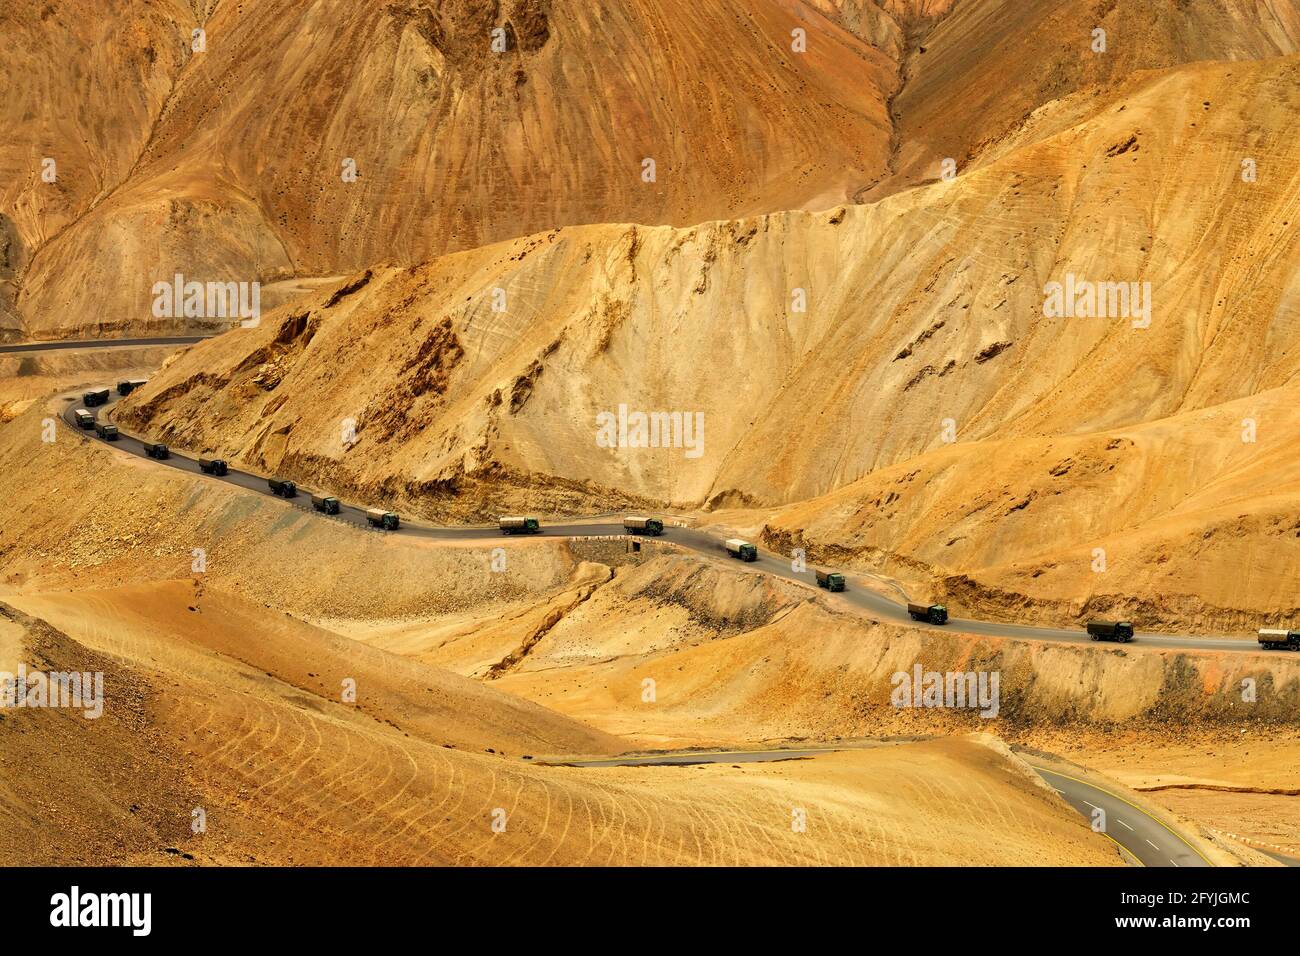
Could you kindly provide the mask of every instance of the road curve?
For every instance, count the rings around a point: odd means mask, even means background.
[[[1029,763],[1032,768],[1069,804],[1081,813],[1093,826],[1119,846],[1130,859],[1146,867],[1207,867],[1212,865],[1189,841],[1155,817],[1119,795],[1076,777]],[[782,749],[674,751],[630,756],[573,760],[555,759],[540,762],[551,765],[597,768],[621,766],[650,766],[761,762],[809,758],[819,754],[848,751],[853,747],[816,746],[805,748]]]
[[[827,598],[862,612],[874,620],[925,630],[939,629],[943,626],[912,621],[903,603],[896,602],[846,575],[851,586],[844,593],[826,593]],[[1065,629],[951,617],[947,629],[970,634],[1071,643],[1091,643],[1091,638],[1081,629]],[[1268,654],[1280,652],[1262,650],[1253,639],[1147,633],[1139,633],[1135,642],[1141,646],[1164,649],[1213,650]],[[496,525],[436,527],[403,519],[399,531],[382,533],[437,540],[460,541],[505,541]],[[602,520],[598,517],[544,526],[539,537],[625,537],[621,520]],[[729,557],[719,537],[691,527],[666,526],[662,539],[709,557]],[[794,571],[789,560],[762,551],[755,562],[738,563],[738,570],[757,571],[816,587],[813,570]],[[226,477],[203,476],[270,496],[266,478],[232,469]],[[170,458],[156,463],[176,470],[202,475],[196,459],[173,452]],[[80,395],[64,396],[70,403],[61,416],[74,433],[99,441],[93,430],[82,430],[76,426],[73,411],[80,406]],[[342,503],[340,514],[334,518],[368,529],[364,507]],[[123,433],[116,442],[104,442],[123,452],[145,458],[142,441]],[[313,515],[307,491],[300,489],[300,496],[288,504]],[[119,400],[115,392],[110,389],[109,404],[89,410],[96,418]]]
[[[1207,867],[1212,865],[1191,843],[1157,818],[1117,794],[1072,776],[1031,764],[1033,768],[1065,801],[1073,806],[1100,831],[1122,847],[1143,865],[1150,867]]]
[[[167,336],[146,338],[114,339],[41,341],[0,345],[0,354],[6,354],[83,349],[102,349],[175,345],[190,345],[214,336],[210,335]]]

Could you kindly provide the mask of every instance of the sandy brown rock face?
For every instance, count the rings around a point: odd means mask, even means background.
[[[686,16],[676,0],[633,0],[597,8],[570,0],[432,4],[419,0],[342,7],[317,0],[142,8],[122,18],[43,16],[34,4],[9,15],[20,29],[16,63],[70,63],[50,80],[60,95],[36,102],[24,94],[9,108],[24,133],[0,158],[0,213],[17,223],[13,287],[0,293],[0,320],[11,338],[206,325],[195,317],[154,315],[151,288],[179,272],[198,281],[262,281],[345,273],[384,263],[406,264],[559,225],[624,221],[674,225],[875,198],[937,177],[945,157],[963,169],[986,160],[1042,106],[1078,91],[1092,96],[1141,70],[1212,59],[1258,59],[1293,52],[1300,22],[1293,0],[1249,6],[1219,0],[1189,6],[1169,0],[1150,5],[933,0],[757,0],[742,10],[722,1],[690,5]],[[62,165],[57,185],[41,183],[37,161],[48,154]],[[1107,30],[1106,53],[1089,50],[1093,29]],[[193,29],[203,29],[203,51],[193,50]]]
[[[945,418],[962,440],[1087,432],[1156,420],[1279,388],[1294,375],[1292,293],[1296,223],[1288,218],[1292,154],[1280,118],[1295,108],[1296,62],[1281,60],[1266,65],[1201,67],[1148,77],[1090,113],[1038,130],[1037,140],[951,185],[913,191],[867,208],[776,215],[682,229],[604,226],[558,231],[435,261],[417,269],[382,271],[341,297],[326,295],[247,330],[194,349],[125,406],[128,421],[241,445],[242,440],[181,399],[216,387],[233,412],[295,429],[288,447],[325,452],[335,436],[325,423],[352,416],[367,452],[353,468],[449,451],[458,458],[481,441],[500,463],[692,505],[733,487],[768,505],[810,498],[942,446]],[[596,413],[623,402],[634,408],[703,410],[708,430],[701,458],[593,454]],[[1134,328],[1144,293],[1135,294],[1130,317],[1045,316],[1045,287],[1072,274],[1080,281],[1150,282],[1151,326]],[[1277,110],[1251,152],[1266,177],[1244,184],[1237,154],[1217,145],[1238,133],[1245,104],[1273,102]],[[462,444],[444,451],[432,437],[455,428]],[[1192,95],[1220,103],[1187,114]],[[1214,260],[1196,264],[1195,249],[1217,248]],[[1136,200],[1155,191],[1160,202],[1144,208]],[[257,380],[263,395],[233,388]]]
[[[917,743],[773,765],[583,770],[543,765],[539,759],[614,753],[636,743],[510,693],[451,673],[400,646],[352,639],[299,618],[327,614],[355,630],[433,612],[442,624],[466,612],[507,629],[529,626],[513,612],[563,591],[591,565],[575,565],[564,541],[542,541],[513,553],[509,577],[487,573],[475,549],[427,547],[313,519],[278,502],[176,473],[160,473],[111,451],[67,441],[33,454],[37,409],[0,428],[4,454],[26,447],[18,495],[3,500],[5,537],[0,553],[0,662],[105,671],[104,714],[93,726],[68,710],[7,711],[0,730],[6,756],[24,768],[0,791],[0,809],[20,822],[0,833],[3,862],[369,863],[620,864],[1039,863],[1117,864],[1113,850],[1000,746],[974,738]],[[735,618],[744,626],[761,625],[773,602],[763,587],[724,570],[726,594],[695,579],[700,570],[675,559],[676,575],[648,564],[625,584],[605,583],[633,599],[623,636],[634,655],[663,623],[650,602]],[[810,800],[818,826],[809,838],[790,836],[789,807]],[[191,544],[211,546],[210,574],[188,574]],[[489,837],[493,809],[509,808],[508,836]],[[739,807],[755,835],[737,837],[728,815]],[[209,815],[204,835],[188,830],[195,807]],[[355,703],[339,694],[345,677],[357,682]],[[582,622],[562,614],[569,638]],[[40,493],[57,482],[67,499]],[[111,485],[116,493],[99,502],[95,491]],[[762,677],[785,671],[779,657]],[[664,684],[675,706],[681,690]]]
[[[1296,372],[1294,152],[1285,121],[1299,107],[1296,59],[1198,66],[1135,77],[1102,101],[1067,102],[1027,127],[1001,158],[950,183],[907,192],[870,206],[766,216],[683,229],[604,226],[562,230],[376,275],[331,306],[328,296],[187,353],[123,406],[123,422],[187,447],[216,449],[261,469],[325,475],[340,488],[438,513],[492,515],[497,507],[785,506],[831,494],[774,524],[772,544],[805,530],[870,561],[875,550],[901,550],[942,572],[1021,565],[1038,577],[1068,549],[1072,568],[1106,537],[1180,514],[1157,542],[1111,546],[1178,569],[1180,535],[1237,518],[1219,508],[1228,481],[1242,502],[1265,473],[1279,491],[1290,487],[1272,460],[1290,446],[1296,425],[1283,390]],[[704,415],[703,447],[602,448],[597,425],[620,410]],[[1104,291],[1092,317],[1050,315],[1051,283],[1122,283],[1130,303]],[[1291,540],[1269,531],[1287,508],[1256,502],[1257,531],[1241,531],[1269,549],[1265,564],[1285,574]],[[1274,587],[1262,580],[1244,606],[1283,610]],[[1255,442],[1242,442],[1244,420],[1264,423]],[[350,419],[359,441],[345,449],[339,427]],[[1225,550],[1208,571],[1232,580]],[[1262,174],[1243,181],[1244,157]]]
[[[0,340],[21,338],[28,330],[18,300],[23,279],[38,250],[90,213],[129,178],[189,54],[190,33],[198,24],[192,5],[176,0],[125,0],[110,11],[96,5],[16,0],[0,9],[0,36],[4,36],[5,54],[0,63],[0,126],[5,130],[0,153]],[[48,303],[42,326],[51,329],[93,327],[98,317],[93,295],[79,301],[76,319],[67,313],[68,299],[56,298]],[[79,272],[108,268],[108,264],[85,259],[74,263]],[[119,273],[123,260],[109,255]],[[114,251],[106,240],[103,251]]]
[[[179,271],[200,281],[336,274],[387,262],[411,264],[445,253],[572,222],[686,223],[780,209],[830,205],[883,175],[892,136],[885,103],[899,83],[895,61],[823,15],[810,24],[802,4],[760,3],[745,11],[723,2],[680,4],[670,0],[639,0],[596,6],[571,0],[520,0],[500,4],[403,2],[341,5],[310,0],[265,2],[219,5],[205,22],[206,51],[189,56],[147,138],[128,148],[133,174],[65,230],[45,234],[25,274],[20,302],[31,331],[50,334],[76,329],[126,330],[159,323],[150,315],[151,285]],[[793,53],[791,31],[801,23],[815,31],[806,53]],[[494,29],[504,50],[493,52]]]
[[[920,4],[912,9],[927,15],[915,32],[904,61],[905,84],[892,104],[900,147],[894,161],[894,176],[863,196],[868,199],[941,177],[943,160],[951,158],[961,170],[985,161],[1042,107],[1077,93],[1089,99],[1104,95],[1138,71],[1160,69],[1198,61],[1251,60],[1290,55],[1300,49],[1300,6],[1292,0],[1245,4],[1230,2],[1189,3],[1184,0],[1154,0],[1140,4],[1067,0],[963,0],[937,18],[941,4]]]

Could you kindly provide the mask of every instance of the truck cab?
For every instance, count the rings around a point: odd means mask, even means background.
[[[907,609],[910,617],[914,620],[937,625],[946,625],[948,621],[948,612],[945,606],[940,604],[924,605],[909,603]]]

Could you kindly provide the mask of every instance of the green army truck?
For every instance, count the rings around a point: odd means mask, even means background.
[[[396,531],[400,525],[399,515],[383,509],[372,508],[366,510],[366,517],[369,524],[387,531]]]
[[[539,518],[528,516],[506,516],[499,518],[499,528],[503,534],[509,535],[518,534],[537,534],[541,530]]]
[[[338,515],[340,512],[340,503],[337,498],[330,496],[311,495],[311,501],[312,505],[315,510],[328,515]]]
[[[843,574],[836,572],[831,572],[819,570],[815,570],[815,575],[818,586],[833,592],[841,592],[845,590],[846,582]]]
[[[1277,629],[1259,629],[1258,634],[1258,642],[1262,648],[1268,649],[1300,651],[1300,631]]]
[[[914,620],[937,625],[946,625],[948,621],[948,613],[946,607],[938,604],[926,605],[908,603],[907,608],[909,616]]]
[[[624,520],[625,531],[631,534],[642,534],[652,536],[662,535],[664,527],[661,519],[651,517],[627,516]]]
[[[1093,641],[1109,641],[1125,643],[1131,642],[1134,638],[1134,629],[1132,623],[1125,621],[1113,622],[1109,621],[1093,620],[1086,623],[1086,631]]]
[[[742,539],[727,539],[724,543],[725,550],[732,556],[746,562],[756,561],[758,554],[756,546]]]

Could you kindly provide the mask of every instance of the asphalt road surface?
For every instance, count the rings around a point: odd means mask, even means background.
[[[1204,867],[1212,865],[1184,838],[1156,818],[1119,795],[1077,778],[1030,764],[1036,772],[1068,803],[1073,806],[1097,828],[1145,866]]]
[[[761,551],[756,562],[742,562],[726,553],[721,537],[696,529],[666,523],[662,539],[705,556],[734,560],[738,570],[760,572],[816,586],[813,568],[795,572],[789,559]],[[870,578],[847,576],[847,591],[826,594],[827,599],[857,609],[873,619],[920,629],[937,629],[945,626],[913,621],[908,614],[902,594],[897,601],[862,583]],[[1065,629],[951,617],[947,629],[980,635],[1086,644],[1092,640],[1083,629]],[[1157,648],[1217,650],[1256,653],[1286,653],[1262,650],[1254,639],[1244,638],[1138,633],[1135,645]],[[508,540],[495,525],[436,527],[403,519],[400,529],[390,534],[447,541]],[[538,537],[626,536],[620,516],[602,516],[543,525]],[[266,495],[271,495],[266,478],[232,469],[226,477],[204,476]],[[170,457],[155,464],[200,475],[197,459],[172,452]],[[340,514],[332,518],[368,528],[364,507],[342,503]],[[78,429],[72,412],[83,405],[80,394],[70,399],[62,418],[76,433],[98,441],[95,431]],[[145,457],[142,441],[124,434],[110,445],[127,454]],[[297,497],[284,503],[312,514],[310,491],[299,488]],[[110,388],[109,404],[87,410],[96,416],[112,407],[120,397]]]
[[[149,338],[81,340],[63,340],[43,342],[34,342],[0,345],[0,354],[83,349],[95,349],[176,345],[189,345],[212,337],[212,335],[191,335],[189,336],[169,336]]]
[[[1035,771],[1064,799],[1105,835],[1122,848],[1129,858],[1147,867],[1207,867],[1212,865],[1186,839],[1157,819],[1119,795],[1072,776],[1030,764]],[[690,765],[709,763],[729,763],[765,762],[813,757],[819,754],[854,749],[846,747],[814,747],[804,748],[755,750],[677,751],[621,757],[571,761],[559,760],[544,762],[558,765],[588,767]]]

